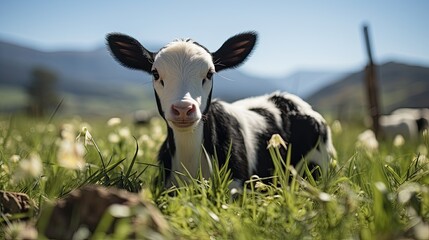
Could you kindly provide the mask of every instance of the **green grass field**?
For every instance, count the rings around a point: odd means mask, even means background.
[[[80,118],[73,119],[35,120],[22,117],[1,117],[0,122],[0,190],[26,193],[35,203],[38,210],[25,215],[20,214],[12,215],[0,214],[0,238],[12,238],[19,235],[19,222],[26,217],[30,217],[30,222],[40,221],[39,213],[43,211],[47,203],[67,195],[71,191],[89,183],[122,188],[134,192],[140,192],[139,196],[152,203],[161,211],[171,228],[171,235],[163,237],[178,239],[398,239],[402,238],[429,239],[429,162],[428,158],[429,138],[427,131],[418,142],[403,141],[399,138],[392,142],[380,142],[378,147],[367,146],[369,142],[360,143],[357,139],[358,134],[363,131],[363,127],[336,122],[333,126],[334,144],[338,152],[338,159],[331,165],[329,174],[316,181],[310,175],[308,169],[304,169],[301,174],[288,165],[287,156],[280,156],[276,148],[269,148],[278,167],[272,184],[265,184],[255,175],[248,181],[242,193],[232,198],[228,186],[230,174],[225,168],[216,168],[211,179],[194,179],[184,186],[174,190],[164,190],[154,180],[159,171],[156,165],[157,150],[165,137],[165,125],[160,119],[154,119],[148,126],[135,126],[127,122],[92,120],[88,123]],[[144,225],[131,226],[130,219],[141,213],[132,211],[114,230],[113,234],[106,234],[101,227],[92,235],[93,239],[112,239],[123,238],[136,229],[138,238],[154,236],[146,234]],[[39,238],[43,238],[43,233],[39,232]]]

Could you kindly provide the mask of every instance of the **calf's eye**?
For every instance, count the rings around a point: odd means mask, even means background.
[[[211,71],[209,71],[206,76],[207,77],[203,79],[202,84],[204,85],[206,82],[206,80],[211,80],[213,76],[213,72]]]
[[[155,80],[158,80],[159,78],[159,74],[157,70],[155,68],[153,71],[152,69],[152,74]]]
[[[206,76],[206,78],[210,80],[210,78],[211,80],[213,76],[213,72],[211,71],[209,71]]]

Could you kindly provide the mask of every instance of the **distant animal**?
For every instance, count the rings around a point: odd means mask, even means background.
[[[396,115],[392,114],[393,115],[386,115],[380,116],[379,121],[380,128],[382,135],[383,139],[388,140],[392,140],[398,135],[400,135],[406,139],[411,140],[416,140],[418,136],[418,131],[416,122],[414,119],[406,118],[400,115]]]
[[[429,127],[429,109],[423,108],[422,109],[416,108],[401,108],[394,111],[389,115],[384,115],[380,116],[379,120],[382,137],[387,140],[393,140],[397,135],[401,135],[403,137],[407,140],[417,140],[423,131]]]
[[[165,187],[177,185],[179,179],[187,181],[185,177],[173,173],[179,172],[196,178],[200,168],[203,177],[208,179],[212,172],[212,157],[216,156],[221,167],[225,164],[229,154],[228,166],[232,174],[233,181],[229,188],[242,187],[245,181],[255,174],[261,177],[272,176],[274,167],[266,144],[273,134],[280,134],[291,150],[291,163],[297,165],[304,157],[311,163],[317,165],[326,170],[331,158],[336,154],[332,143],[330,130],[323,117],[312,109],[311,106],[298,97],[291,94],[279,92],[229,103],[218,100],[211,100],[215,74],[223,70],[235,68],[242,64],[253,50],[257,40],[257,34],[253,32],[246,32],[230,37],[216,52],[211,52],[204,46],[190,39],[178,39],[168,44],[156,52],[149,51],[135,39],[129,36],[117,33],[108,34],[106,38],[113,57],[123,66],[152,74],[154,90],[158,111],[167,124],[167,136],[159,151],[158,159],[165,170]],[[287,153],[282,149],[282,154]]]
[[[137,110],[139,111],[135,111],[133,115],[134,115],[134,124],[139,125],[147,124],[157,115],[156,110],[152,111],[153,110]]]
[[[395,110],[390,114],[393,115],[397,115],[402,117],[403,118],[408,118],[414,120],[416,123],[418,132],[421,133],[425,130],[429,128],[429,108],[400,108]]]

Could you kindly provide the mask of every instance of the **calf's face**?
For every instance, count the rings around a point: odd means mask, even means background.
[[[212,55],[199,45],[190,41],[176,41],[168,45],[159,51],[156,55],[151,69],[153,76],[153,85],[160,109],[165,119],[170,127],[176,130],[187,130],[191,129],[199,123],[203,114],[208,111],[211,96],[212,86],[212,78],[215,68],[212,59]]]
[[[177,40],[167,45],[155,53],[144,48],[138,41],[131,37],[121,34],[109,34],[107,37],[107,42],[112,54],[117,61],[126,67],[144,71],[153,75],[153,84],[159,112],[173,130],[184,131],[192,130],[200,122],[202,117],[209,110],[213,84],[212,80],[213,74],[222,70],[239,66],[250,54],[256,43],[256,33],[252,32],[248,32],[233,36],[229,39],[215,52],[211,53],[205,48],[199,44],[191,40]]]

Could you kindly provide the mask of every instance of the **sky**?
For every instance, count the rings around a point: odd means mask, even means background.
[[[419,0],[335,0],[313,1],[308,0],[292,1],[266,1],[222,0],[210,1],[194,0],[172,1],[161,0],[155,1],[140,1],[76,0],[72,1],[38,0],[1,0],[0,5],[0,40],[13,42],[45,51],[68,50],[91,50],[103,46],[105,35],[111,32],[120,32],[134,37],[144,45],[163,45],[177,38],[192,38],[212,51],[217,50],[225,40],[238,33],[248,31],[256,31],[259,35],[257,47],[247,62],[240,68],[254,75],[275,77],[284,76],[300,70],[345,71],[357,70],[363,67],[367,61],[362,28],[364,24],[368,25],[373,48],[373,54],[376,64],[392,60],[401,61],[420,65],[429,66],[429,1]]]

